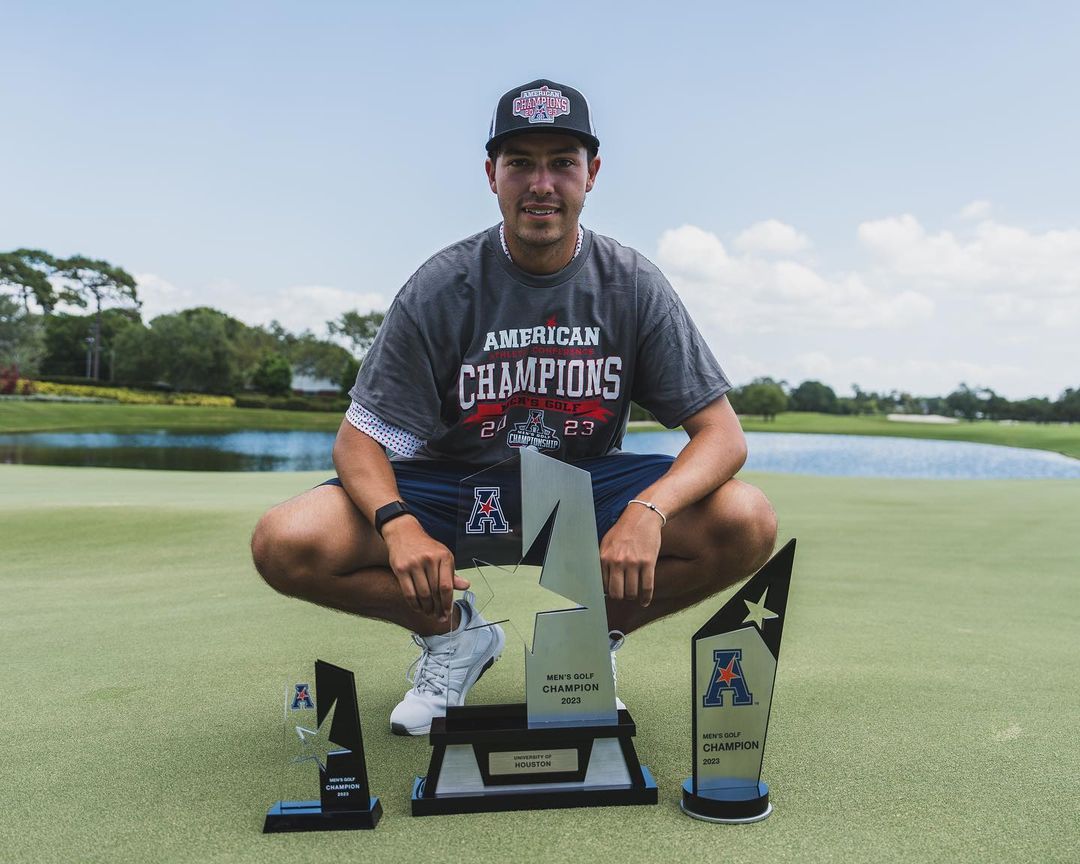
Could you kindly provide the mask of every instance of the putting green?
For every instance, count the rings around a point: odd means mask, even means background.
[[[248,561],[247,536],[261,510],[321,479],[313,474],[208,474],[0,466],[0,593],[6,756],[0,783],[4,861],[434,861],[869,861],[1072,861],[1080,838],[1075,804],[1080,797],[1080,567],[1076,536],[1080,483],[1072,481],[956,482],[862,480],[756,475],[780,513],[782,538],[800,538],[763,776],[773,791],[774,815],[757,825],[725,827],[688,820],[677,811],[679,785],[690,770],[688,638],[721,599],[634,633],[620,654],[619,689],[638,723],[637,750],[660,784],[660,806],[413,819],[407,815],[411,779],[427,768],[428,743],[390,736],[386,717],[401,694],[415,647],[403,632],[280,597],[261,584]],[[265,808],[277,798],[280,684],[287,671],[318,657],[356,670],[372,789],[386,813],[377,831],[262,836]],[[474,691],[480,702],[517,699],[522,673],[504,658]]]

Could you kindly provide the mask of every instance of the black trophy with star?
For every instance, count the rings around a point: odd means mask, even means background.
[[[520,450],[520,456],[463,479],[460,488],[456,568],[476,593],[477,616],[462,623],[454,639],[505,639],[502,667],[524,657],[526,701],[446,706],[444,716],[433,719],[430,736],[433,751],[427,775],[413,780],[412,815],[657,803],[657,787],[647,768],[639,763],[634,747],[635,723],[627,710],[617,707],[590,474],[530,447]],[[495,681],[470,692],[499,691]],[[521,685],[498,679],[503,690]]]
[[[684,782],[681,807],[686,814],[702,820],[724,823],[754,822],[765,818],[772,812],[768,787],[760,777],[795,550],[793,538],[727,601],[694,635],[691,649],[693,776]]]
[[[317,659],[313,681],[306,676],[289,679],[285,687],[285,715],[283,731],[284,756],[282,770],[283,798],[271,807],[264,822],[264,833],[304,831],[370,829],[375,827],[382,813],[380,800],[370,795],[353,672]],[[319,798],[311,799],[309,793],[317,772]]]

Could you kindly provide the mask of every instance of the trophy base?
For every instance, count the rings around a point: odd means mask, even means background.
[[[632,740],[637,728],[627,710],[618,711],[618,724],[528,728],[525,704],[451,707],[446,718],[434,718],[430,735],[433,752],[427,777],[414,779],[410,810],[414,816],[598,806],[656,804],[658,799],[656,782],[647,768],[639,764]]]
[[[378,797],[371,797],[368,810],[344,811],[324,811],[319,800],[305,801],[281,801],[274,804],[268,812],[264,824],[263,833],[340,830],[351,830],[374,829],[378,823],[382,813],[382,807]]]
[[[724,824],[744,824],[760,821],[768,817],[772,812],[768,788],[764,782],[758,782],[756,789],[734,788],[727,790],[709,790],[708,794],[693,794],[691,777],[684,781],[680,808],[686,815],[700,820]]]

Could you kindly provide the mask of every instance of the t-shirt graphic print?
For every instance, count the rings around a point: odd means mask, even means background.
[[[624,435],[632,398],[653,412],[666,426],[674,426],[730,389],[730,384],[673,289],[655,267],[642,256],[608,238],[585,230],[581,252],[567,267],[547,277],[522,272],[502,253],[497,226],[442,250],[423,265],[397,294],[350,393],[355,402],[427,442],[415,457],[481,464],[498,463],[526,445],[570,462],[618,450]]]

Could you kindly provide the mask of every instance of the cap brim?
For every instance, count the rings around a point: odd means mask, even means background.
[[[485,148],[488,152],[494,147],[513,137],[529,134],[563,134],[577,138],[583,142],[587,148],[591,147],[598,150],[600,145],[598,138],[581,131],[563,128],[541,127],[532,127],[509,130],[493,137],[485,144]]]

